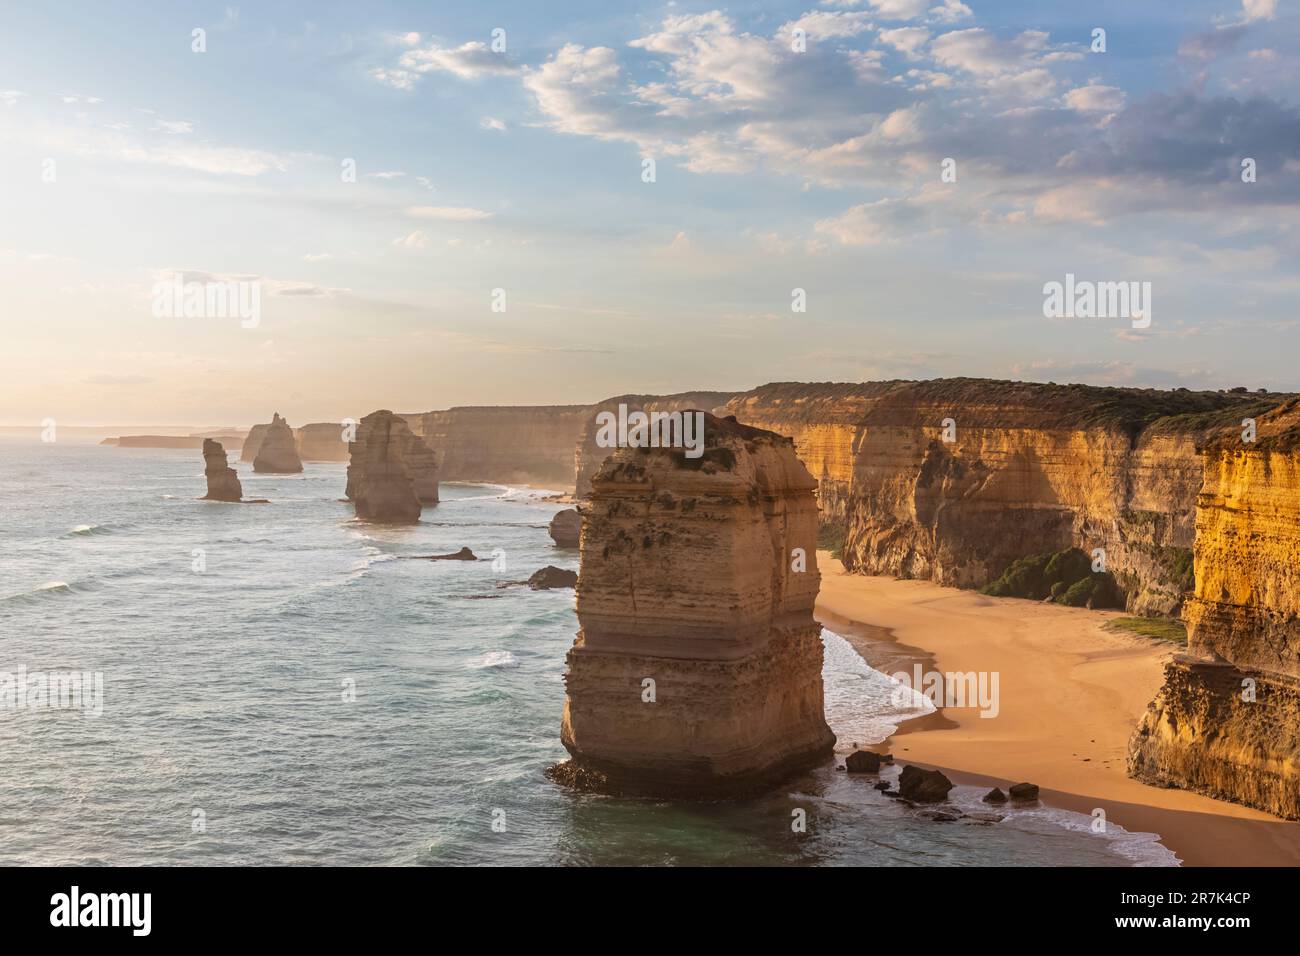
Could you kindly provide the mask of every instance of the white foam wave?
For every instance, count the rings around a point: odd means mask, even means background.
[[[518,662],[514,655],[508,651],[491,651],[473,659],[466,664],[466,669],[505,668],[512,668],[518,666]]]

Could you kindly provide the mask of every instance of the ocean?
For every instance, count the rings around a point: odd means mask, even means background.
[[[692,805],[573,794],[548,781],[542,771],[566,755],[559,742],[565,655],[576,629],[572,590],[535,592],[517,584],[545,564],[577,569],[577,554],[553,549],[545,525],[559,507],[536,491],[492,485],[445,484],[418,526],[396,529],[358,523],[343,497],[345,465],[309,463],[303,476],[258,476],[239,463],[245,496],[271,503],[234,505],[197,501],[205,487],[200,452],[0,438],[0,864],[207,865],[1174,865],[1178,860],[1150,834],[1090,831],[1090,817],[1048,807],[1012,810],[996,825],[933,822],[872,790],[872,780],[820,767],[759,800]],[[890,703],[892,684],[838,635],[826,630],[826,708],[840,751],[887,736],[902,717]],[[80,708],[3,696],[4,676],[26,673],[29,683],[57,675],[86,675]],[[957,786],[951,798],[963,810],[984,810],[982,788]],[[413,556],[453,552],[466,545],[483,560],[475,562],[401,560]]]

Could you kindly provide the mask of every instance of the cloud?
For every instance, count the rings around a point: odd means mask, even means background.
[[[469,207],[431,206],[411,206],[406,209],[406,214],[413,217],[441,221],[464,222],[481,220],[490,218],[492,214],[488,212]]]
[[[1243,11],[1245,22],[1252,22],[1260,20],[1272,20],[1276,16],[1277,0],[1242,0]]]
[[[496,131],[506,131],[506,124],[498,118],[485,116],[480,121],[480,126],[482,129]]]
[[[393,240],[392,244],[398,246],[409,249],[418,249],[425,248],[428,243],[428,237],[423,231],[417,230],[411,232],[404,236]]]
[[[1126,98],[1124,91],[1116,87],[1093,84],[1069,90],[1065,95],[1065,104],[1072,109],[1084,112],[1114,112],[1123,108]]]
[[[914,58],[923,48],[930,37],[930,33],[927,29],[920,27],[904,27],[900,28],[880,31],[879,40]]]
[[[25,95],[23,92],[15,90],[0,90],[0,104],[7,106],[13,106]]]
[[[848,12],[812,11],[802,15],[798,20],[788,22],[778,31],[781,36],[788,38],[794,29],[802,29],[810,40],[854,37],[873,28],[869,14],[865,12]]]
[[[390,170],[364,174],[365,177],[386,180],[391,180],[404,177],[407,174],[403,171],[395,170]]]
[[[505,75],[519,72],[520,67],[503,53],[494,52],[482,41],[469,41],[457,47],[442,46],[435,40],[420,48],[418,34],[410,33],[401,38],[404,44],[413,47],[401,53],[395,66],[372,68],[369,74],[377,81],[401,90],[410,90],[421,75],[438,72],[449,73],[463,80],[471,80],[490,75]]]

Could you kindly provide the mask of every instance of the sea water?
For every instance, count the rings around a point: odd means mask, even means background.
[[[0,708],[0,864],[977,865],[1163,865],[1177,862],[1152,834],[1091,833],[1089,817],[1047,807],[1011,810],[994,825],[933,822],[873,790],[871,776],[850,776],[825,765],[758,800],[690,804],[573,794],[547,780],[544,768],[567,756],[559,742],[565,654],[576,630],[572,590],[532,591],[518,583],[546,564],[577,569],[577,554],[553,548],[545,527],[559,506],[537,491],[499,486],[442,484],[442,501],[410,529],[358,523],[344,502],[345,465],[308,463],[300,476],[260,476],[237,464],[245,495],[270,504],[204,503],[203,460],[198,450],[140,449],[0,438],[0,672],[93,674],[102,677],[102,713],[46,704]],[[841,636],[825,631],[825,707],[841,753],[889,734],[899,721],[890,678],[870,668]],[[980,788],[957,786],[951,795],[958,808],[984,811]],[[404,560],[466,547],[483,559],[475,562]]]

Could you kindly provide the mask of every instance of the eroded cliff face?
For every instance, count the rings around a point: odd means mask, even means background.
[[[1254,806],[1291,819],[1300,819],[1300,402],[1293,401],[1259,418],[1256,442],[1244,442],[1238,429],[1224,430],[1205,443],[1204,482],[1196,506],[1195,592],[1183,611],[1188,630],[1188,654],[1168,665],[1164,688],[1146,712],[1130,744],[1129,767],[1131,774],[1148,782],[1191,789]]]
[[[440,478],[444,481],[484,481],[510,484],[521,483],[549,486],[561,490],[571,488],[573,481],[575,444],[581,431],[586,406],[475,406],[404,415],[414,431],[439,453]]]
[[[349,457],[348,443],[343,439],[344,427],[342,423],[310,423],[295,430],[296,449],[300,458],[304,461],[347,461]]]
[[[662,396],[629,394],[608,399],[586,409],[573,458],[575,497],[585,497],[591,493],[592,479],[606,459],[616,449],[599,447],[597,439],[600,428],[597,419],[602,412],[618,414],[620,405],[624,406],[628,413],[638,411],[646,413],[663,412],[679,412],[689,409],[712,411],[728,402],[735,394],[727,392],[697,391]]]
[[[239,502],[242,498],[242,487],[235,470],[228,466],[227,455],[221,443],[210,439],[204,439],[202,449],[205,466],[205,474],[207,489],[203,500],[211,500],[227,502]]]
[[[417,442],[422,449],[424,444],[412,433],[404,420],[388,410],[379,410],[362,418],[357,427],[356,440],[350,443],[350,458],[347,474],[347,497],[354,502],[356,517],[369,521],[399,524],[418,523],[423,503],[417,488],[417,473],[411,467],[412,456],[421,461],[426,456],[411,451]],[[433,500],[437,500],[436,479],[433,488]]]
[[[569,654],[562,739],[573,760],[554,771],[561,779],[592,782],[614,790],[700,797],[741,793],[762,787],[830,756],[834,738],[823,718],[822,645],[812,609],[817,592],[815,482],[786,438],[708,415],[704,457],[688,460],[681,449],[620,449],[607,458],[594,477],[582,535],[577,610],[581,629]]]
[[[1017,557],[1078,547],[1088,553],[1103,548],[1107,567],[1126,591],[1129,608],[1140,613],[1175,613],[1189,585],[1194,506],[1202,477],[1196,442],[1216,423],[1260,402],[1237,394],[1176,392],[951,379],[922,382],[763,386],[727,405],[742,421],[793,436],[800,456],[821,479],[822,520],[844,535],[843,559],[850,570],[931,579],[946,586],[979,587],[994,579]]]

